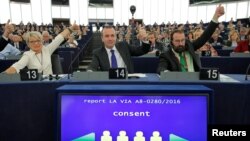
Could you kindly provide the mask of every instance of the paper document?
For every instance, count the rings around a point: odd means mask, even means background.
[[[134,73],[132,74],[128,74],[128,77],[137,77],[141,78],[142,77],[146,77],[146,74],[140,73]]]
[[[232,78],[232,77],[222,74],[220,74],[220,81],[223,82],[240,82],[240,81]]]

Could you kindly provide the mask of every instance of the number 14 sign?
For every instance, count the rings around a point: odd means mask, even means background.
[[[110,69],[109,70],[109,79],[126,79],[127,77],[127,73],[126,68],[112,68]]]

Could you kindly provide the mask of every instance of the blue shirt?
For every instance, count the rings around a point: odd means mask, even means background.
[[[11,44],[7,44],[4,49],[0,52],[0,59],[4,59],[9,55],[17,55],[21,54],[20,50],[19,50],[12,45]]]

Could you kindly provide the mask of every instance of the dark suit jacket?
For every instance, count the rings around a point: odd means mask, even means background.
[[[132,40],[132,45],[136,46],[140,46],[142,44],[140,40],[138,39],[134,39],[136,40]]]
[[[218,39],[216,43],[215,42],[213,38],[210,38],[209,43],[213,45],[211,46],[215,46],[219,44],[222,45],[224,45],[224,42],[222,38],[220,37],[218,37]]]
[[[142,46],[138,47],[132,46],[128,44],[126,43],[128,42],[120,42],[115,45],[121,56],[127,68],[128,73],[133,73],[134,71],[134,66],[132,61],[131,56],[138,56],[146,54],[149,50],[151,45],[143,43]],[[93,51],[92,61],[88,68],[88,70],[97,71],[107,71],[111,68],[110,65],[108,55],[104,46]]]
[[[196,50],[203,46],[210,38],[213,33],[218,25],[217,23],[211,21],[207,28],[206,29],[200,37],[196,40],[192,42],[191,42],[188,40],[186,40],[186,44],[185,45],[188,51],[193,59],[194,70],[198,72],[201,67],[201,65],[199,57],[195,54],[195,50]],[[157,71],[159,73],[162,71],[168,70],[169,71],[181,71],[181,67],[179,61],[172,50],[172,47],[169,47],[167,51],[161,54],[160,57],[159,65]]]
[[[156,41],[155,45],[155,49],[160,50],[158,51],[162,52],[166,51],[164,44]]]
[[[228,47],[232,47],[232,41],[229,41],[229,40],[224,44]],[[239,44],[239,42],[236,43]]]
[[[10,41],[5,40],[2,36],[0,39],[0,51],[2,51],[9,42]]]

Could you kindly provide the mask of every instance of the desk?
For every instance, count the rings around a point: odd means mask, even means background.
[[[148,74],[148,77],[143,79],[133,80],[101,81],[103,82],[94,81],[90,82],[84,81],[73,81],[69,80],[45,82],[25,82],[0,84],[0,88],[1,92],[0,97],[0,140],[9,141],[21,140],[30,141],[55,141],[56,133],[55,124],[56,126],[56,97],[55,92],[56,88],[66,84],[121,84],[126,85],[130,84],[137,85],[176,85],[186,84],[193,85],[197,84],[206,86],[214,90],[214,124],[250,124],[250,103],[249,101],[250,97],[249,93],[250,89],[250,81],[244,81],[244,75],[227,75],[233,78],[234,81],[230,82],[225,82],[223,79],[221,82],[213,81],[183,82],[165,82],[159,81],[157,74]]]
[[[219,68],[221,74],[245,74],[246,72],[247,67],[250,62],[250,57],[246,58],[238,57],[229,57],[225,56],[223,57],[201,57],[201,61],[202,67],[208,67]],[[136,73],[156,73],[159,61],[159,58],[157,57],[133,57],[134,67]]]
[[[233,52],[233,49],[218,49],[216,50],[219,56],[230,56],[230,53]]]

